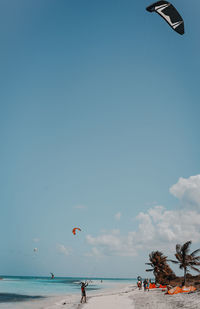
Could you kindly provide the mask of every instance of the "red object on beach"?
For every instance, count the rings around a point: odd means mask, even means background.
[[[182,293],[187,293],[195,291],[197,289],[193,286],[188,286],[190,287],[183,286],[182,289]]]
[[[184,286],[181,288],[177,286],[178,287],[175,287],[171,289],[167,292],[167,294],[172,295],[180,293],[186,293],[193,292],[197,289],[193,286],[189,286],[189,287]]]
[[[75,227],[77,228],[73,228],[72,232],[75,236],[76,234],[76,230],[82,231],[80,230],[82,229]]]
[[[156,286],[155,283],[151,284],[150,282],[149,287],[149,289],[153,289],[157,287]]]
[[[175,294],[182,293],[182,289],[181,288],[177,286],[178,287],[175,287],[171,289],[167,292],[169,295],[174,295]]]
[[[154,289],[158,287],[154,284],[156,283],[151,284],[150,282],[149,287],[149,289]],[[161,288],[163,289],[168,287],[165,285],[163,285],[159,284],[161,285],[157,288]]]

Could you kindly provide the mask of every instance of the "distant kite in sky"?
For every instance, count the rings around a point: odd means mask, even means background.
[[[75,236],[76,234],[76,230],[82,231],[81,230],[80,228],[73,228],[72,232]]]
[[[172,4],[166,1],[158,1],[153,4],[147,7],[146,10],[149,12],[155,12],[159,14],[176,32],[182,35],[184,34],[184,22],[181,16],[176,9]]]
[[[38,251],[38,248],[34,248],[33,251],[36,252]]]

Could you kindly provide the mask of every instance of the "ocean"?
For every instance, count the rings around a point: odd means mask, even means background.
[[[41,299],[45,297],[51,296],[66,295],[80,293],[80,281],[87,281],[89,284],[87,288],[87,292],[96,291],[102,289],[111,288],[119,284],[132,284],[136,283],[136,279],[100,278],[89,278],[67,277],[55,277],[53,280],[49,277],[38,277],[8,276],[4,276],[2,280],[0,280],[0,303],[10,303],[17,302],[28,301],[36,299]]]

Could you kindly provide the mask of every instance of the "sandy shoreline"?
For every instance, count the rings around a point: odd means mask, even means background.
[[[102,290],[98,292],[88,293],[88,298],[86,304],[80,304],[80,295],[75,294],[73,295],[67,295],[48,297],[43,300],[40,300],[28,302],[24,302],[9,304],[0,304],[0,308],[8,309],[12,308],[19,309],[17,308],[23,309],[27,308],[32,309],[58,309],[62,308],[69,309],[143,309],[176,309],[181,308],[196,309],[200,309],[200,292],[197,292],[189,294],[167,295],[159,290],[153,290],[144,292],[143,289],[139,291],[135,285],[130,285],[125,287],[123,286],[113,289],[106,290]]]
[[[122,291],[108,295],[102,295],[90,297],[88,299],[88,304],[80,305],[76,308],[81,309],[128,309],[176,309],[181,308],[196,309],[200,309],[200,292],[197,292],[189,294],[167,295],[163,292],[159,290],[153,290],[144,292],[143,290],[139,290],[134,286],[130,286]]]

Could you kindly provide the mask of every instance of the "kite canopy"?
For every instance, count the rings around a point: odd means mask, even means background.
[[[182,288],[177,286],[173,288],[169,290],[168,290],[167,294],[174,295],[174,294],[185,293],[190,293],[195,291],[197,289],[193,286],[185,287],[184,285]]]
[[[150,12],[155,12],[159,14],[176,32],[182,35],[184,34],[184,22],[181,16],[176,9],[172,4],[166,1],[158,1],[154,3],[146,8],[147,11]]]
[[[33,251],[36,252],[38,251],[38,248],[34,248]]]
[[[77,228],[73,228],[72,232],[75,236],[76,234],[76,230],[82,231],[80,230],[82,229],[75,227]]]
[[[152,284],[151,282],[149,285],[149,289],[155,289],[156,287],[155,283]]]

